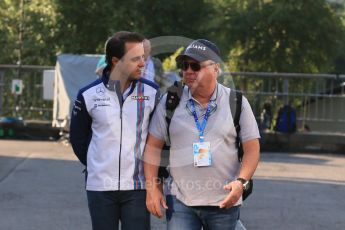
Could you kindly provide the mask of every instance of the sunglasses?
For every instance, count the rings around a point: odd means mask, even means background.
[[[195,62],[189,62],[183,61],[185,62],[182,62],[181,68],[183,71],[187,71],[189,67],[193,70],[191,71],[200,71],[200,69],[211,65],[215,64],[217,63],[211,63],[204,65],[200,65],[199,63]]]

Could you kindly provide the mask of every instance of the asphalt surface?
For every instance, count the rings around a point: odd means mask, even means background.
[[[84,187],[83,168],[73,154],[71,147],[58,142],[0,140],[0,230],[91,230],[91,226]],[[248,230],[255,229],[282,229],[299,229],[303,230],[320,229],[330,229],[341,230],[345,229],[345,151],[343,155],[313,154],[303,154],[263,153],[254,178],[254,192],[244,204],[241,210],[241,219],[244,225]],[[152,229],[165,229],[164,221],[152,217]]]

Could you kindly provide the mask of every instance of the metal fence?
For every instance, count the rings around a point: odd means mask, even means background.
[[[345,75],[325,74],[310,74],[288,73],[252,73],[234,72],[232,73],[224,73],[219,81],[230,87],[243,91],[249,100],[258,122],[262,121],[262,114],[265,104],[269,104],[273,115],[271,130],[273,130],[279,109],[284,105],[289,104],[297,111],[297,129],[322,132],[336,132],[345,133],[345,96],[344,92],[345,86]]]
[[[345,86],[345,75],[325,74],[272,73],[257,73],[234,72],[230,73],[225,73],[217,80],[225,85],[243,91],[250,103],[257,119],[259,123],[262,118],[262,112],[265,104],[269,104],[273,115],[271,130],[273,130],[274,124],[279,108],[286,104],[290,104],[297,111],[298,129],[302,130],[308,127],[311,131],[330,132],[338,132],[345,133],[345,95],[344,90]],[[54,66],[30,66],[0,65],[0,116],[20,117],[24,120],[52,121],[53,100],[43,100],[43,70],[54,70]],[[16,94],[12,92],[12,85],[15,79],[23,80],[23,88],[21,94]]]
[[[53,104],[53,100],[43,100],[43,70],[54,70],[54,66],[32,66],[0,65],[0,116],[5,117],[16,117],[25,120],[52,121]],[[14,82],[20,82],[20,85],[14,87]]]

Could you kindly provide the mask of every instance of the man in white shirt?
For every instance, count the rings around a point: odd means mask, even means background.
[[[150,230],[150,216],[146,208],[145,201],[146,195],[142,156],[147,137],[149,121],[159,97],[158,85],[141,77],[145,63],[144,59],[143,36],[135,32],[120,31],[109,38],[106,44],[106,61],[107,65],[103,71],[101,77],[80,90],[74,104],[71,121],[70,132],[70,140],[74,151],[80,162],[86,166],[86,189],[93,230],[117,230],[120,220],[122,229],[129,230]]]

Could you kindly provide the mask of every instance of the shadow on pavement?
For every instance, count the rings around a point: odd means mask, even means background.
[[[340,230],[345,229],[345,222],[344,218],[345,202],[344,196],[345,192],[345,185],[323,184],[319,183],[295,181],[284,181],[255,179],[255,190],[250,198],[246,202],[241,210],[241,220],[247,229],[264,230],[278,229],[283,230],[297,229],[301,230],[324,229]]]
[[[43,159],[45,154],[22,156],[0,156],[0,228],[11,230],[46,230],[75,230],[79,229],[86,230],[92,229],[87,206],[87,202],[84,187],[84,177],[82,173],[83,168],[79,162],[70,159],[71,152],[66,153],[66,159],[52,159],[56,154],[50,152],[50,159]],[[325,180],[316,182],[301,177],[299,181],[287,178],[283,180],[270,178],[255,178],[254,192],[246,201],[241,211],[241,220],[246,228],[258,230],[263,229],[267,230],[274,229],[299,229],[303,230],[320,229],[345,229],[344,211],[345,207],[345,179],[338,184],[329,183]],[[305,165],[306,169],[310,165],[320,165],[327,164],[328,159],[303,157],[295,155],[279,155],[279,160],[277,154],[263,154],[262,163],[269,162],[284,164],[296,163]],[[164,229],[163,221],[152,218],[152,229]],[[319,171],[315,170],[314,174],[317,179]],[[41,152],[50,150],[50,144],[46,149]],[[67,151],[63,148],[62,152]],[[25,149],[26,145],[21,147]]]

